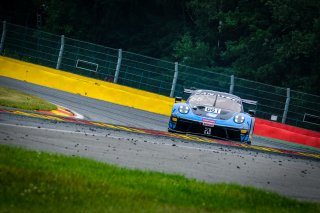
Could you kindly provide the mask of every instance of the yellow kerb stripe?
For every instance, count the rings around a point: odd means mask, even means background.
[[[25,116],[34,117],[46,119],[55,120],[63,121],[64,120],[53,116],[43,115],[36,114],[32,113],[30,113],[19,111],[13,111],[14,114],[25,115]]]

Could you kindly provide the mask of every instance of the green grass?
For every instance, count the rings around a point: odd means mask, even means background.
[[[161,173],[130,170],[78,157],[72,157],[33,151],[28,151],[23,149],[0,145],[0,212],[291,212],[320,212],[320,203],[299,202],[273,193],[232,184],[209,184],[190,179],[177,175],[169,175]]]
[[[0,87],[0,106],[3,106],[16,108],[28,110],[53,110],[57,108],[55,105],[48,102],[40,98],[18,91],[4,87]]]

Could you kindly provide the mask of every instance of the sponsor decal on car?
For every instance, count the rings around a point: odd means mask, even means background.
[[[206,119],[202,119],[202,122],[204,126],[210,127],[214,127],[216,123],[216,121],[214,120]]]

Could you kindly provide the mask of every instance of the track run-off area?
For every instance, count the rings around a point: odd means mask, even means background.
[[[281,154],[291,155],[303,157],[308,157],[320,160],[320,154],[314,153],[303,152],[293,151],[275,148],[262,146],[250,145],[243,143],[222,140],[192,135],[188,135],[155,130],[145,129],[132,127],[124,126],[92,121],[59,116],[42,114],[40,113],[31,112],[18,110],[0,109],[0,113],[9,113],[17,115],[22,115],[32,117],[52,120],[57,121],[72,122],[72,123],[92,125],[95,126],[104,127],[109,129],[127,131],[127,132],[143,134],[159,136],[167,137],[185,140],[196,142],[208,143],[228,146],[249,149],[253,151],[262,151]]]

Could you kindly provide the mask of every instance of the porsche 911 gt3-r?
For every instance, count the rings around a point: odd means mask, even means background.
[[[171,116],[169,122],[168,131],[171,132],[190,133],[226,139],[243,142],[250,144],[251,143],[255,120],[253,111],[245,113],[243,108],[242,99],[237,96],[227,93],[209,90],[192,90],[190,96],[185,103],[180,102],[173,105]],[[176,102],[181,100],[176,97]]]

